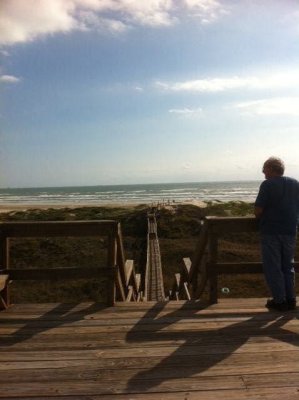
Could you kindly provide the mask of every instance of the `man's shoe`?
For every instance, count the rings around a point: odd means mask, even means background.
[[[290,299],[292,300],[287,300],[288,310],[295,310],[296,308],[296,299]]]
[[[289,310],[290,309],[287,302],[278,303],[273,300],[275,299],[271,299],[269,300],[268,300],[265,306],[270,310],[285,311]]]

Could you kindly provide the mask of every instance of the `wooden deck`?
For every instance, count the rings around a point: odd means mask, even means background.
[[[198,303],[123,303],[111,308],[103,308],[97,304],[87,303],[75,305],[59,304],[25,304],[15,305],[0,313],[0,398],[70,400],[128,399],[135,400],[139,399],[168,400],[173,399],[228,400],[239,399],[288,400],[299,399],[299,311],[292,311],[284,314],[266,311],[264,307],[265,299],[226,299],[213,306],[200,307]]]

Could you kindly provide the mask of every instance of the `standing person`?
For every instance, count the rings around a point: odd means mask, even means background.
[[[299,210],[299,184],[297,180],[283,176],[285,167],[281,159],[275,157],[271,157],[264,162],[263,171],[266,180],[262,182],[255,203],[255,215],[259,220],[259,226],[261,237],[261,245],[264,275],[273,298],[266,303],[266,308],[282,311],[296,309],[295,274],[293,263],[296,241],[297,221]]]

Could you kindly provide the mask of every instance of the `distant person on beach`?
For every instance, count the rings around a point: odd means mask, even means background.
[[[265,179],[260,186],[258,195],[255,202],[255,215],[259,220],[259,227],[261,238],[261,246],[264,274],[273,298],[267,301],[266,306],[269,309],[273,309],[281,311],[292,310],[296,308],[295,275],[293,263],[296,243],[297,221],[299,210],[299,182],[295,179],[283,176],[285,167],[281,159],[275,157],[271,157],[264,162],[263,171]]]

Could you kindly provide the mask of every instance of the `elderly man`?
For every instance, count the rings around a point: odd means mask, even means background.
[[[297,221],[299,210],[299,184],[297,180],[283,176],[284,172],[284,162],[278,158],[271,157],[263,164],[263,171],[266,180],[262,182],[255,203],[255,215],[259,220],[263,266],[265,277],[273,298],[266,303],[267,308],[281,311],[292,310],[296,308],[295,277],[295,273],[293,263],[296,241]]]

